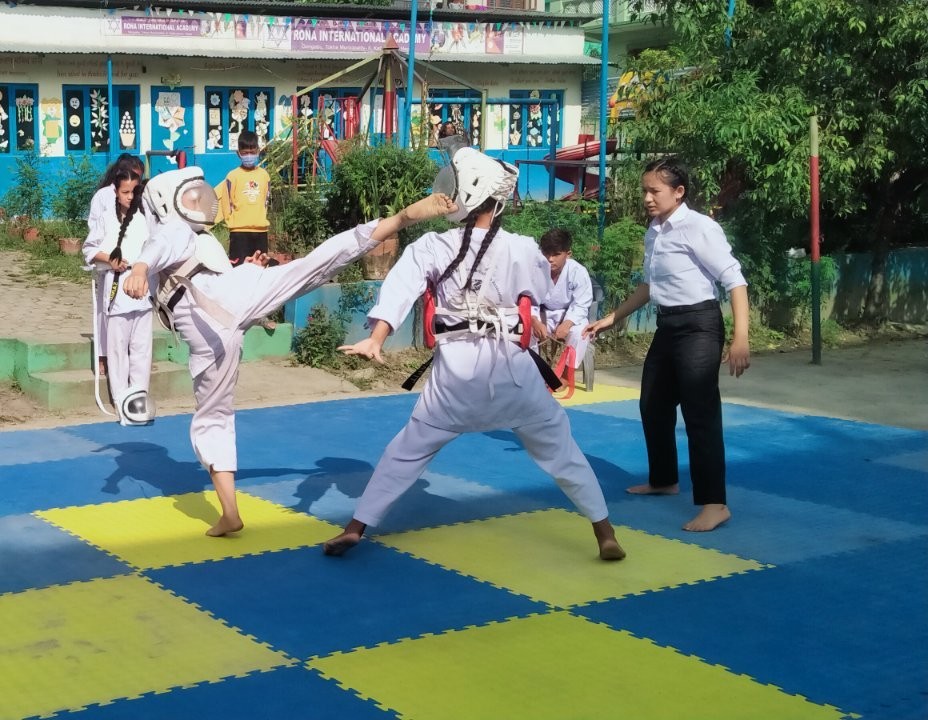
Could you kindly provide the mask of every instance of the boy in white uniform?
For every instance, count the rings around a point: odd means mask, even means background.
[[[451,164],[440,172],[432,188],[455,198],[456,207],[448,219],[465,222],[464,228],[424,235],[408,247],[383,283],[377,305],[369,312],[371,337],[342,350],[382,362],[381,347],[390,333],[401,324],[427,286],[434,293],[436,350],[433,369],[408,423],[388,445],[345,530],[323,546],[327,555],[341,555],[359,542],[368,525],[377,526],[397,499],[408,490],[440,449],[462,433],[511,428],[534,461],[553,478],[580,511],[592,522],[602,560],[621,560],[625,555],[610,523],[602,491],[590,465],[572,437],[566,412],[548,391],[528,346],[531,304],[536,305],[551,291],[550,267],[532,238],[501,231],[499,216],[515,185],[518,170],[467,146],[454,152]]]
[[[234,394],[245,331],[290,299],[324,284],[341,269],[405,226],[445,214],[452,205],[449,198],[432,194],[388,218],[367,223],[328,239],[305,257],[283,265],[267,267],[268,255],[258,252],[233,269],[223,247],[202,228],[213,223],[218,209],[218,198],[198,167],[190,167],[156,176],[146,186],[145,199],[160,221],[125,283],[126,292],[134,297],[144,297],[150,284],[158,290],[159,311],[166,313],[190,350],[189,368],[193,377],[196,407],[191,426],[191,440],[199,460],[209,472],[222,508],[222,516],[206,535],[220,536],[243,529],[235,497],[234,476],[237,467],[234,414]]]
[[[593,300],[593,288],[589,273],[584,266],[572,258],[572,237],[567,231],[560,229],[551,229],[543,235],[539,244],[542,253],[549,262],[553,286],[541,305],[541,318],[533,317],[533,333],[538,340],[544,340],[551,336],[575,350],[573,368],[578,368],[582,363],[589,341],[583,337],[582,331],[588,323],[589,310]]]

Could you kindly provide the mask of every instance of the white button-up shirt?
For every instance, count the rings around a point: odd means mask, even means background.
[[[732,256],[732,250],[721,227],[712,219],[691,209],[684,203],[663,223],[654,219],[645,234],[644,281],[649,285],[651,303],[662,306],[683,306],[719,298],[716,283],[721,284],[727,291],[747,284],[742,274],[740,263]]]

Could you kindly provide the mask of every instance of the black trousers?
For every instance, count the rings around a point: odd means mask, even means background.
[[[649,484],[654,487],[664,487],[678,483],[678,462],[675,436],[676,408],[680,406],[687,434],[694,503],[698,505],[726,503],[725,480],[725,458],[719,385],[719,370],[724,341],[724,326],[718,303],[712,301],[686,307],[669,308],[664,312],[658,312],[657,329],[644,363],[640,404],[640,410],[649,460]]]
[[[266,231],[260,232],[252,232],[230,231],[229,236],[229,258],[233,265],[237,265],[243,262],[245,258],[253,255],[256,251],[260,251],[264,253],[268,252],[268,234]]]

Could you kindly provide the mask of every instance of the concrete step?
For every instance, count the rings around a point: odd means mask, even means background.
[[[93,370],[84,368],[76,370],[72,369],[41,372],[30,374],[20,379],[19,383],[23,391],[42,405],[53,410],[95,406]],[[192,381],[186,366],[166,361],[153,363],[150,384],[150,391],[155,400],[192,393]],[[100,395],[106,405],[109,406],[109,395],[105,378],[100,378]]]

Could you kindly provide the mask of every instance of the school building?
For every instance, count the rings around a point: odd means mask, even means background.
[[[454,120],[478,146],[508,161],[538,160],[591,134],[589,104],[582,91],[598,76],[599,59],[585,54],[585,34],[596,17],[575,12],[522,9],[523,0],[501,0],[507,7],[420,3],[415,31],[411,30],[409,5],[367,6],[200,0],[164,6],[118,2],[103,6],[91,0],[42,0],[36,4],[4,3],[0,9],[0,196],[10,187],[16,157],[34,151],[42,157],[42,173],[55,177],[66,171],[69,159],[89,154],[101,167],[124,151],[148,157],[153,174],[171,167],[167,153],[184,150],[188,163],[202,166],[211,181],[218,182],[236,163],[237,134],[249,128],[263,140],[289,134],[294,104],[300,117],[316,117],[322,132],[336,139],[359,133],[402,132],[407,93],[405,69],[387,72],[381,50],[393,37],[403,59],[414,38],[412,118],[421,113],[423,86],[430,127],[439,120]],[[548,173],[538,164],[523,166],[522,193],[546,198]]]

